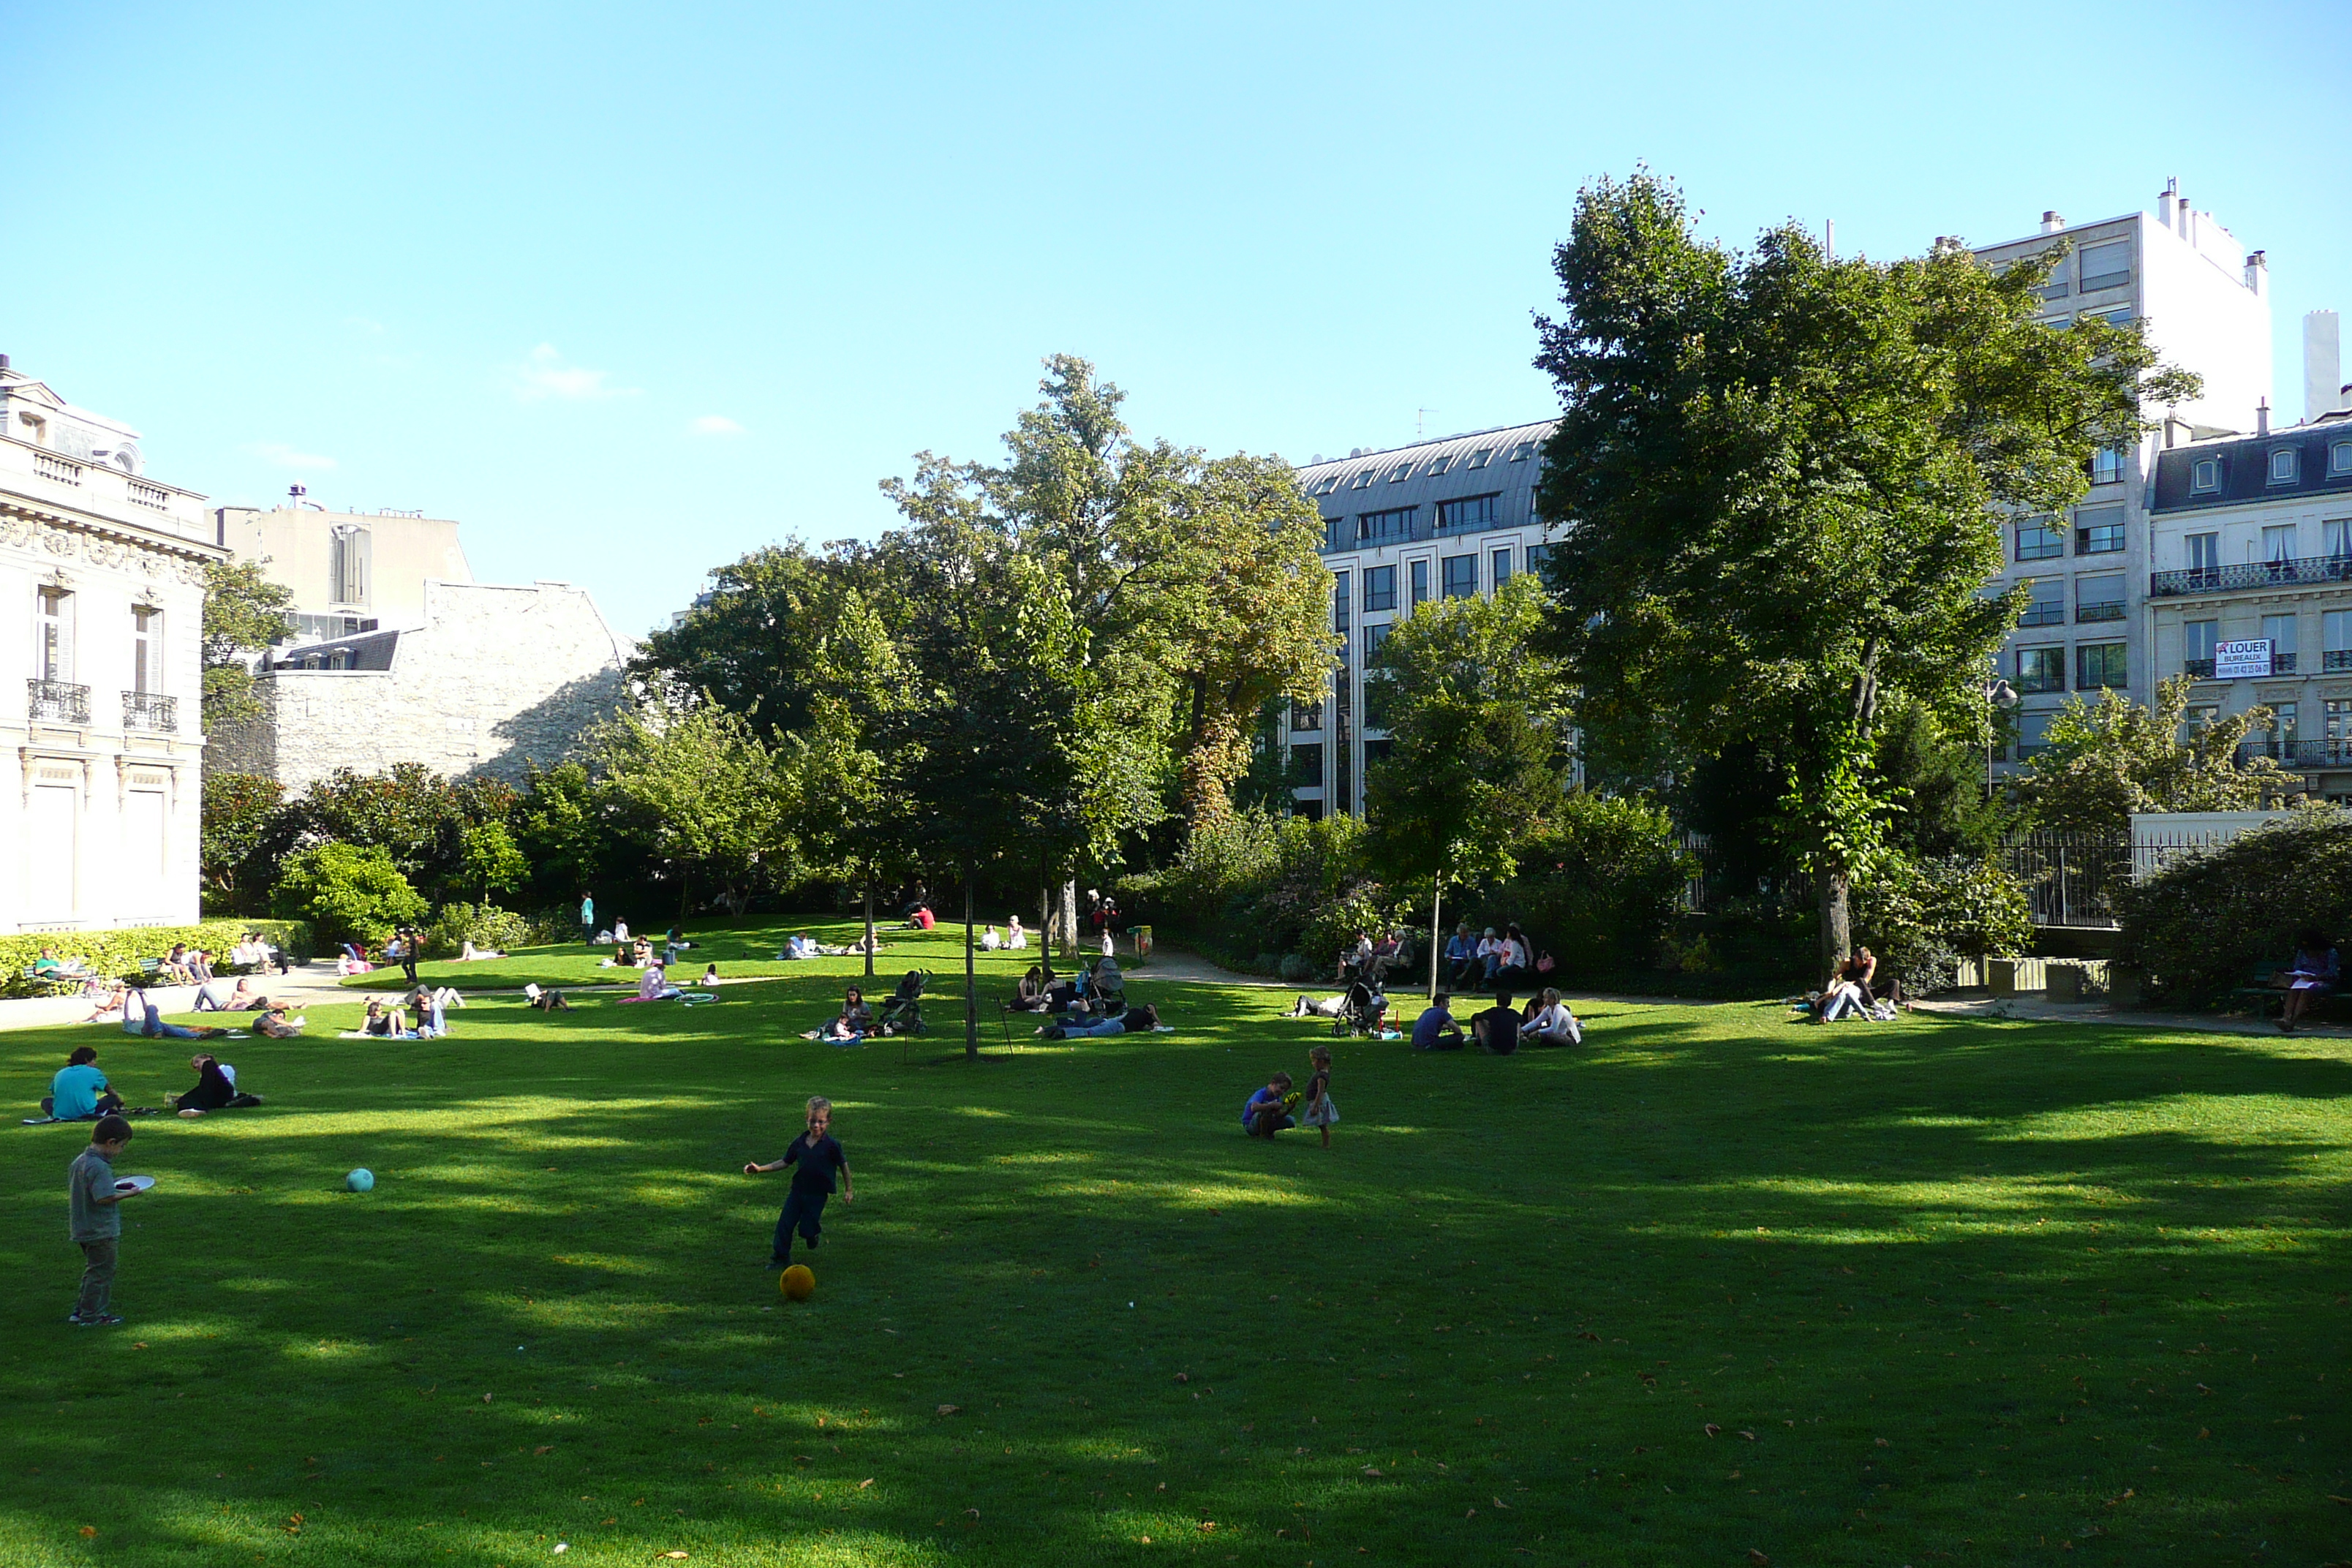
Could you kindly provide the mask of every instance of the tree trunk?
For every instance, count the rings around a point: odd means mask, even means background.
[[[1045,981],[1049,986],[1054,978],[1051,950],[1053,918],[1051,888],[1041,867],[1041,900],[1038,935]]]
[[[1064,934],[1066,956],[1072,960],[1074,971],[1083,969],[1085,962],[1079,952],[1080,940],[1077,915],[1077,899],[1076,879],[1073,877],[1064,882],[1061,891],[1061,922]]]
[[[1438,987],[1440,939],[1442,924],[1442,905],[1443,878],[1441,874],[1435,880],[1433,896],[1433,917],[1430,958],[1430,1002],[1433,1005]]]
[[[968,862],[964,869],[964,964],[966,1027],[967,1033],[966,1048],[967,1059],[976,1060],[979,1055],[979,1040],[974,950],[972,932],[973,905],[972,871]]]
[[[873,901],[872,868],[869,865],[863,889],[863,922],[866,979],[870,983],[875,975],[874,946],[875,930]]]
[[[1821,871],[1818,893],[1824,984],[1852,951],[1850,904],[1850,879],[1843,869]]]

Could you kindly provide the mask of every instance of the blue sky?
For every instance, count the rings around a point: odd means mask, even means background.
[[[0,0],[0,80],[10,110],[0,167],[0,349],[68,396],[142,428],[152,475],[233,502],[266,501],[299,481],[329,506],[416,508],[460,519],[478,576],[586,584],[622,631],[638,633],[691,597],[709,568],[776,538],[871,534],[892,520],[875,486],[920,449],[989,457],[1053,351],[1082,353],[1129,390],[1137,430],[1208,447],[1308,457],[1549,415],[1529,321],[1553,298],[1548,261],[1581,183],[1643,162],[1683,181],[1710,233],[1739,242],[1783,217],[1837,220],[1840,251],[1915,253],[1946,232],[1982,243],[2031,233],[2045,206],[2079,221],[2152,205],[2166,176],[2272,261],[2278,407],[2301,414],[2300,315],[2314,306],[2352,310],[2352,191],[2342,172],[2352,7],[2336,3],[1756,5],[1654,0],[1641,5],[51,5]]]

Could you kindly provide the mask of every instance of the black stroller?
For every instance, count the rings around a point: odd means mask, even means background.
[[[930,977],[927,972],[909,970],[891,996],[885,1000],[877,1016],[877,1033],[884,1035],[908,1035],[924,1033],[920,999]]]
[[[1334,1034],[1341,1036],[1376,1036],[1384,1026],[1390,1005],[1377,973],[1369,981],[1350,968],[1340,1012],[1334,1026]]]

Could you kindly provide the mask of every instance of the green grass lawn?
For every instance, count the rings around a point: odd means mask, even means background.
[[[2346,1234],[2352,1071],[2342,1043],[1927,1020],[1807,1029],[1769,1006],[1590,1007],[1587,1048],[1505,1059],[1341,1043],[1334,1145],[1244,1139],[1240,1101],[1328,1032],[1276,1016],[1289,993],[1138,981],[1181,1033],[955,1058],[951,1035],[845,1051],[792,1037],[826,1014],[851,961],[832,961],[693,1009],[592,1003],[554,1018],[481,997],[446,1042],[239,1041],[226,1054],[268,1106],[194,1122],[148,1119],[118,1168],[161,1184],[127,1208],[117,1331],[74,1330],[62,1176],[81,1128],[6,1130],[0,1562],[14,1564],[607,1564],[931,1563],[2325,1563],[2352,1557]],[[789,1307],[761,1266],[783,1179],[743,1177],[744,1161],[780,1155],[811,1092],[833,1098],[858,1199],[830,1208],[814,1300]],[[0,1075],[28,1109],[71,1041],[96,1040],[115,1082],[146,1104],[184,1085],[186,1045],[58,1029],[0,1036]],[[311,1008],[314,1031],[357,1016],[357,1005]],[[340,1189],[354,1165],[377,1173],[372,1194]],[[1002,994],[1015,966],[996,958],[982,992]]]

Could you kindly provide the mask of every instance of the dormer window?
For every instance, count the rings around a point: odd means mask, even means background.
[[[1529,441],[1517,444],[1511,449],[1508,456],[1508,461],[1516,463],[1535,456],[1536,443]]]
[[[1467,468],[1473,470],[1481,469],[1491,461],[1495,449],[1490,447],[1477,449],[1471,453],[1466,465]],[[2343,449],[2352,453],[2352,443],[2347,443]]]
[[[2340,478],[2352,477],[2352,440],[2334,442],[2330,447],[2329,478]]]
[[[1334,475],[1326,478],[1316,487],[1312,493],[1318,497],[1329,495],[1337,489],[1339,482],[1339,476]]]
[[[1388,471],[1387,479],[1390,483],[1402,483],[1410,476],[1413,465],[1408,461],[1395,465]]]
[[[2221,461],[2216,458],[2199,458],[2192,464],[2190,489],[2192,494],[2206,494],[2218,493],[2221,484]]]
[[[1374,482],[1376,476],[1375,470],[1368,468],[1358,473],[1349,488],[1355,489],[1361,489],[1369,487]]]
[[[2268,457],[2268,482],[2272,485],[2289,485],[2296,483],[2299,478],[2299,451],[2294,447],[2282,447],[2272,450]]]
[[[1444,475],[1451,466],[1453,459],[1450,456],[1441,456],[1432,460],[1426,471],[1426,477],[1433,478]]]

